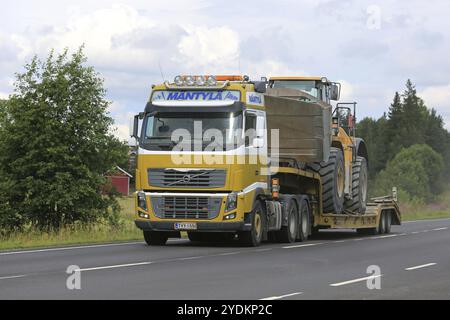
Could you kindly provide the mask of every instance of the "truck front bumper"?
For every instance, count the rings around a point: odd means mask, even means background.
[[[197,230],[192,230],[193,232],[197,231],[212,232],[225,232],[248,231],[251,229],[251,224],[242,221],[240,222],[225,222],[227,223],[217,222],[214,223],[210,222],[196,222],[197,226]],[[146,221],[139,220],[135,220],[135,223],[138,228],[144,231],[181,231],[179,230],[175,230],[174,226],[174,222]]]

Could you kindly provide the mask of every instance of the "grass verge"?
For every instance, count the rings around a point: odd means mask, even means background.
[[[24,232],[13,234],[8,237],[0,238],[0,250],[27,248],[69,245],[123,241],[142,240],[142,233],[134,224],[134,202],[132,197],[125,197],[118,199],[122,208],[121,217],[122,222],[119,227],[114,227],[102,224],[97,224],[87,227],[73,227],[63,228],[59,231],[49,233],[32,230]]]
[[[411,203],[400,203],[400,207],[402,214],[402,219],[405,221],[431,219],[446,218],[450,217],[450,190],[448,190],[440,195],[434,202],[429,204]]]

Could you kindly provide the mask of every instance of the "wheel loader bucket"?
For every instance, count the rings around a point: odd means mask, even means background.
[[[287,88],[268,88],[265,97],[265,102],[267,121],[268,134],[270,140],[271,129],[279,129],[279,147],[277,151],[272,145],[272,143],[269,139],[269,151],[272,157],[287,158],[295,159],[298,162],[313,162],[328,161],[331,145],[331,106],[326,104],[307,94],[299,90]]]

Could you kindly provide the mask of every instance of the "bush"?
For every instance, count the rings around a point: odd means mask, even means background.
[[[377,195],[390,193],[390,189],[394,186],[398,186],[400,200],[419,203],[432,200],[436,194],[442,191],[443,182],[441,178],[444,168],[442,156],[433,150],[429,145],[414,145],[408,148],[403,149],[387,164],[386,169],[381,171],[377,176],[375,180],[374,187],[371,193]]]

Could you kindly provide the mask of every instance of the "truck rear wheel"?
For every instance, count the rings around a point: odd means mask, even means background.
[[[238,233],[239,240],[242,245],[255,247],[260,245],[262,238],[264,230],[264,225],[265,221],[264,218],[264,214],[262,205],[260,201],[256,201],[256,203],[251,213],[252,219],[251,231],[242,231]]]
[[[282,226],[281,230],[276,232],[276,239],[283,243],[291,243],[295,242],[298,233],[299,223],[299,211],[296,202],[293,198],[288,198],[284,205],[286,206],[287,218],[287,226]]]
[[[358,156],[352,168],[352,199],[345,200],[345,208],[350,211],[361,214],[364,214],[366,210],[367,190],[368,178],[367,166],[367,162],[365,158]]]
[[[299,228],[297,240],[300,241],[306,241],[311,231],[310,214],[310,209],[308,201],[304,197],[300,203],[299,216],[300,214]]]
[[[315,172],[319,174],[321,178],[322,188],[322,193],[323,213],[335,213],[339,214],[342,213],[344,205],[344,195],[345,177],[344,160],[342,150],[333,147],[330,151],[330,156],[328,162],[313,163],[307,164],[307,170]]]
[[[168,237],[167,233],[163,232],[151,231],[145,231],[143,232],[145,241],[149,246],[160,246],[165,245],[168,239]]]

